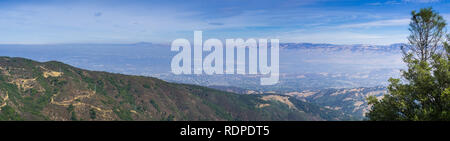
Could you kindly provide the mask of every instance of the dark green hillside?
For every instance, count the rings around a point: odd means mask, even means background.
[[[0,120],[342,120],[349,119],[344,114],[285,96],[275,95],[241,95],[198,86],[190,85],[169,83],[155,78],[90,71],[80,69],[58,62],[53,61],[43,63],[21,58],[0,57]]]

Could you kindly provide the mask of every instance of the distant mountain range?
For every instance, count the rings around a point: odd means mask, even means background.
[[[60,62],[52,61],[43,63],[21,58],[0,57],[0,120],[351,120],[355,118],[336,110],[327,108],[299,100],[291,96],[273,94],[253,95],[242,95],[194,85],[170,83],[154,78],[149,77],[126,75],[104,72],[83,70]]]

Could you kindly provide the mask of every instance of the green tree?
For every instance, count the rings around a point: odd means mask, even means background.
[[[89,111],[90,117],[92,119],[96,119],[96,111],[95,110],[91,108]]]
[[[419,12],[413,11],[409,29],[411,34],[408,38],[410,44],[406,47],[402,47],[403,53],[403,60],[407,66],[407,70],[402,70],[402,79],[389,79],[390,84],[388,88],[389,93],[380,100],[373,96],[368,98],[369,104],[373,106],[367,115],[369,120],[446,120],[450,120],[450,65],[449,60],[450,46],[445,40],[445,28],[446,24],[444,19],[435,11],[430,8],[424,8]],[[447,35],[447,40],[450,40],[450,35]]]

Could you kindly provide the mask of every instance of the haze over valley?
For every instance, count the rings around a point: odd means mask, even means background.
[[[400,47],[405,44],[395,44],[387,46],[365,45],[343,45],[300,43],[280,43],[280,84],[265,86],[260,86],[259,81],[260,76],[256,75],[184,75],[174,75],[170,70],[170,62],[175,53],[169,50],[169,45],[142,42],[134,44],[61,44],[39,45],[0,45],[0,52],[11,57],[23,57],[43,62],[55,60],[84,69],[124,74],[156,77],[171,82],[200,85],[242,94],[259,94],[272,93],[290,95],[306,102],[320,103],[320,100],[310,99],[314,94],[323,93],[327,99],[336,99],[340,102],[329,103],[322,102],[321,105],[334,110],[339,110],[343,107],[350,107],[348,114],[354,114],[361,117],[367,109],[365,98],[369,95],[383,96],[385,91],[384,87],[390,77],[399,77],[399,72],[402,67]],[[342,91],[348,96],[336,98],[332,96],[335,91]],[[348,94],[346,92],[361,88],[369,90]],[[332,105],[336,103],[340,105]]]

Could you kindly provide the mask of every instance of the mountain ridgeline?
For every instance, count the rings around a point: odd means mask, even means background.
[[[192,85],[169,83],[155,78],[139,76],[134,76],[94,71],[89,71],[73,67],[59,62],[53,61],[43,63],[21,58],[0,57],[0,120],[124,120],[254,120],[351,120],[351,117],[343,113],[298,100],[293,97],[282,95],[244,95],[221,91],[204,87]]]

